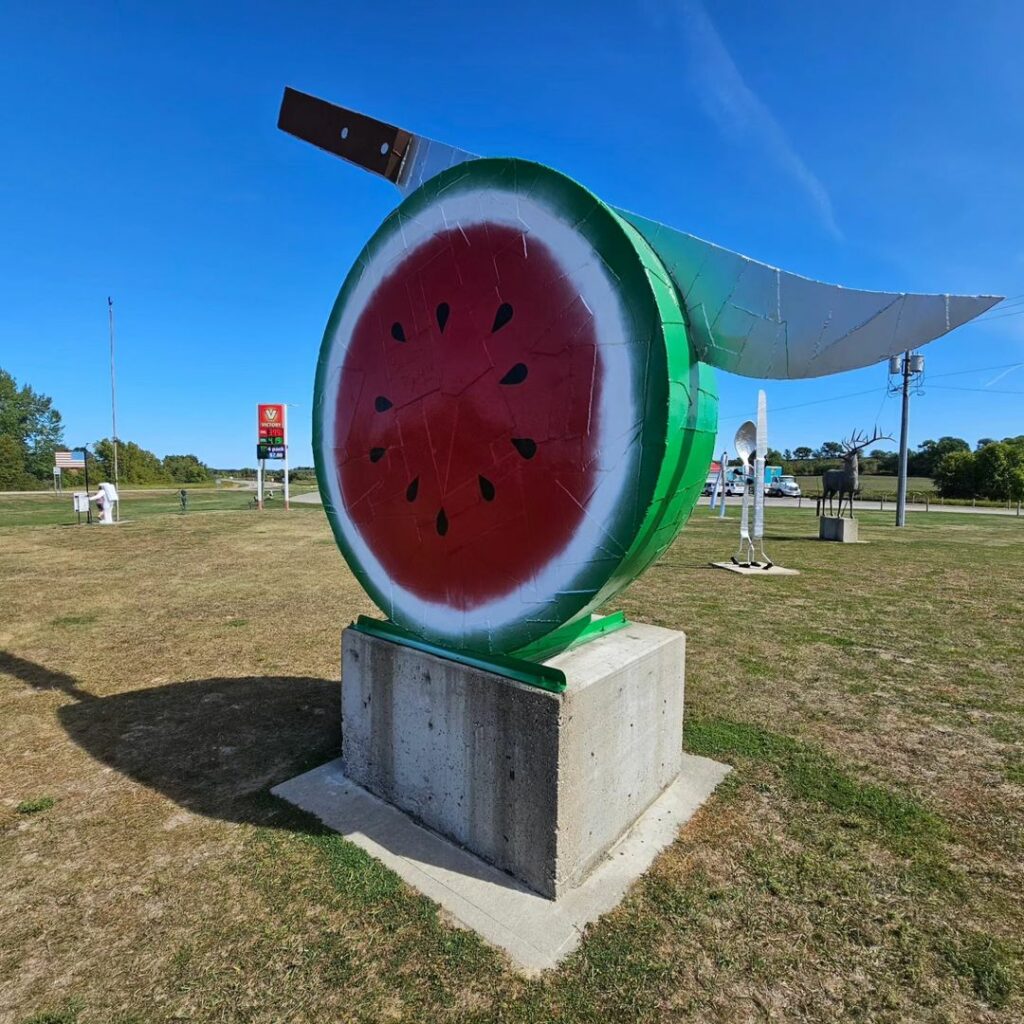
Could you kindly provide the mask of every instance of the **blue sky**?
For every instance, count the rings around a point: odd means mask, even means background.
[[[1024,78],[1019,69],[1024,7],[1014,2],[932,3],[662,3],[379,3],[368,4],[8,4],[1,20],[0,206],[0,366],[55,398],[73,444],[110,432],[106,297],[113,294],[117,310],[119,433],[161,454],[193,452],[215,466],[252,464],[256,402],[292,402],[293,463],[311,463],[309,422],[315,361],[323,327],[339,286],[358,250],[399,197],[390,186],[275,130],[282,87],[292,85],[481,154],[524,156],[565,170],[609,201],[798,273],[868,289],[1024,294]],[[974,439],[1023,433],[1024,368],[999,375],[1024,358],[1024,317],[996,312],[927,348],[927,392],[913,403],[911,441],[952,433]],[[837,437],[856,426],[898,432],[898,402],[884,398],[886,371],[876,367],[828,379],[767,384],[771,440],[780,449]],[[723,436],[754,412],[758,382],[719,373]]]

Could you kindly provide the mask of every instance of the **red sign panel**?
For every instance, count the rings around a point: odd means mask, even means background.
[[[285,432],[285,406],[281,404],[258,404],[258,458],[284,458],[286,441]]]

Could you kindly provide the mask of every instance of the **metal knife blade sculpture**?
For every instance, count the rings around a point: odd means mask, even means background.
[[[314,396],[314,452],[321,494],[339,546],[360,582],[393,624],[427,642],[462,651],[531,656],[559,629],[584,620],[643,571],[674,539],[703,489],[718,422],[713,366],[752,376],[809,377],[864,366],[933,339],[988,309],[997,298],[855,292],[791,275],[608,205],[566,176],[542,165],[514,158],[483,158],[286,88],[278,127],[393,182],[405,198],[368,241],[340,289],[321,346]]]

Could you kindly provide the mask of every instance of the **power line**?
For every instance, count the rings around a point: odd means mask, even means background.
[[[776,408],[772,412],[790,411],[810,406],[838,401],[844,399],[877,393],[875,388],[865,390]],[[932,385],[925,383],[924,388],[935,390],[954,390],[968,392],[977,392],[989,394],[1024,395],[1024,391],[1018,391],[984,388],[972,388],[937,385]],[[748,418],[746,414],[719,416],[719,423]],[[889,396],[887,387],[876,418],[880,416],[882,407]],[[1002,367],[987,367],[972,371],[961,371],[965,373],[994,369]],[[947,376],[952,374],[936,374],[931,377]],[[1005,364],[1013,366],[1024,364]]]
[[[958,375],[967,375],[973,373],[987,372],[993,370],[1010,368],[1011,367],[1024,366],[1024,362],[1019,361],[1013,363],[990,366],[958,371],[953,371],[937,374],[930,374],[928,378],[932,379]]]
[[[883,392],[882,398],[875,416],[874,421],[876,426],[880,418],[886,402],[890,396],[888,387]]]
[[[933,385],[926,385],[926,387],[942,390],[953,390],[967,392],[978,392],[988,394],[1017,395],[1024,395],[1024,391],[1014,390],[1007,390],[984,388],[975,388],[951,386]]]
[[[847,398],[856,397],[868,394],[873,394],[877,392],[877,388],[874,387],[869,389],[847,394],[814,400],[806,402],[783,407],[777,407],[772,410],[774,413],[807,407],[812,405],[828,403]],[[719,417],[719,422],[726,422],[732,420],[749,418],[746,414]]]
[[[1012,312],[1000,312],[995,315],[989,316],[983,315],[970,322],[976,324],[985,324],[995,320],[1017,316],[1024,315],[1024,309],[1020,309]]]

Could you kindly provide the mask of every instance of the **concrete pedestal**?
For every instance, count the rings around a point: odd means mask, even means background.
[[[682,753],[684,635],[652,626],[632,625],[548,661],[567,675],[567,692],[554,694],[348,629],[343,636],[343,757],[275,786],[272,792],[312,814],[375,857],[457,920],[507,952],[516,966],[530,974],[554,967],[579,944],[587,925],[613,909],[731,770],[715,761]]]
[[[858,534],[858,523],[856,519],[841,517],[819,517],[819,540],[835,541],[845,543],[857,543],[859,539]]]
[[[549,660],[567,675],[567,692],[556,694],[352,630],[343,632],[342,761],[345,777],[552,899],[581,884],[602,857],[679,776],[682,760],[685,635],[651,625],[632,625]]]

